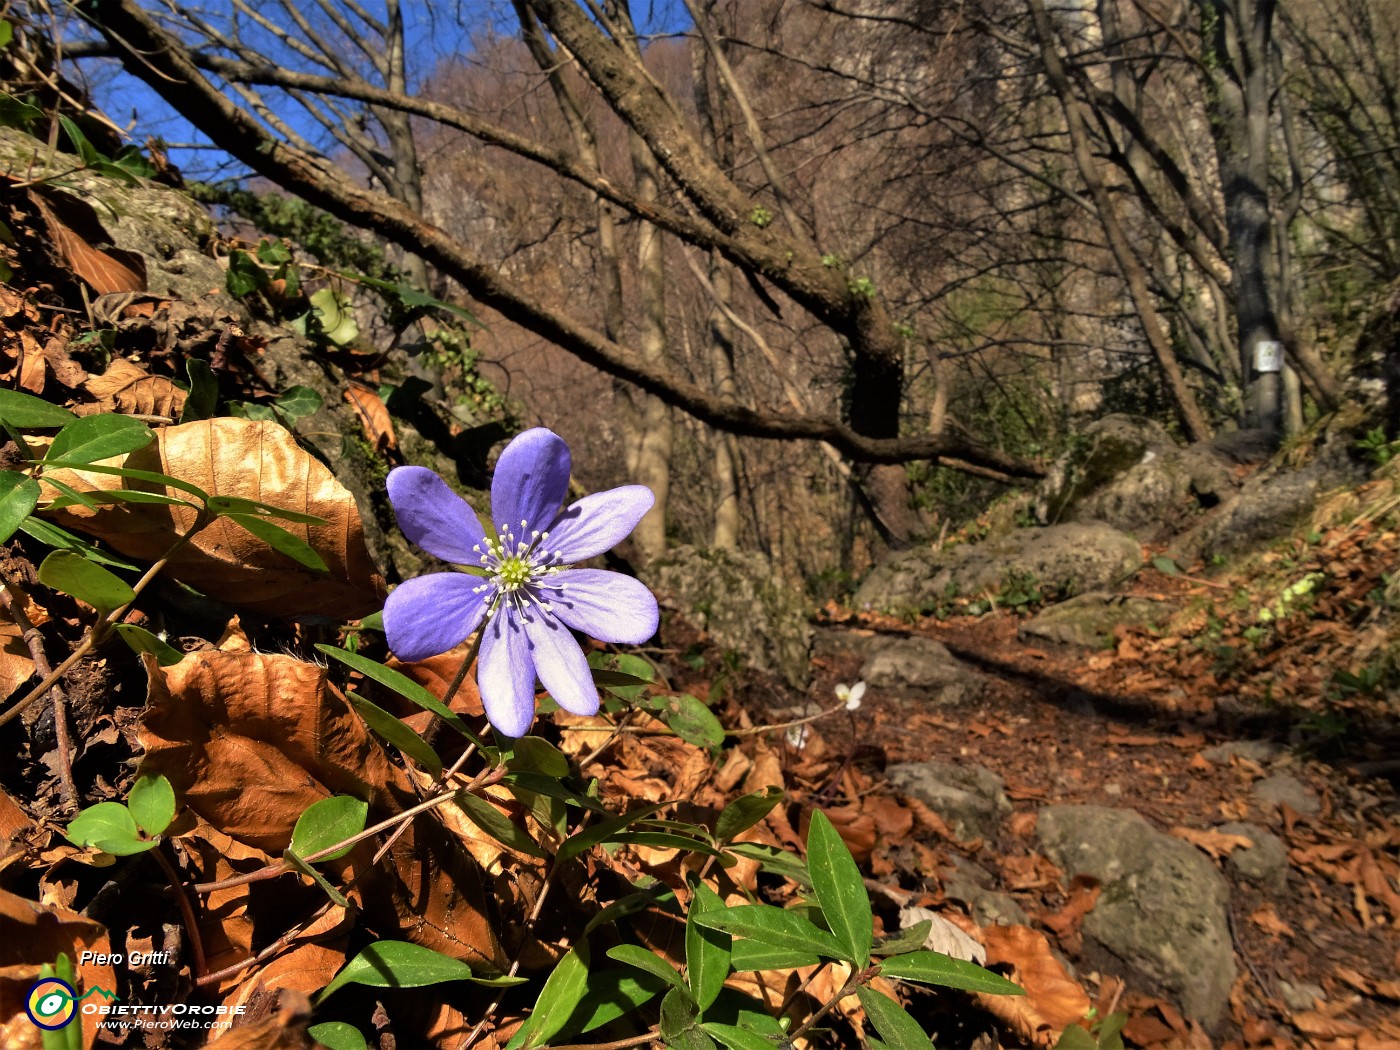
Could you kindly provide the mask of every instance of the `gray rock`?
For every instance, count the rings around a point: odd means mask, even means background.
[[[1220,826],[1217,830],[1224,833],[1246,837],[1254,844],[1250,847],[1235,849],[1229,855],[1227,863],[1231,871],[1239,878],[1259,886],[1272,894],[1280,894],[1285,890],[1289,865],[1286,845],[1280,838],[1267,830],[1250,823],[1232,822]]]
[[[959,544],[940,551],[917,549],[898,553],[877,566],[856,591],[854,606],[899,614],[931,612],[950,597],[999,593],[1010,577],[1029,576],[1042,585],[1069,593],[1108,588],[1141,565],[1141,549],[1138,542],[1103,523],[1087,523],[1016,529],[1005,535],[974,544]]]
[[[1085,919],[1083,930],[1090,953],[1103,955],[1105,966],[1116,961],[1137,975],[1147,986],[1174,999],[1186,1013],[1210,1027],[1222,1021],[1236,972],[1227,909],[1229,886],[1211,862],[1192,845],[1154,830],[1141,816],[1129,810],[1080,805],[1048,806],[1039,813],[1038,832],[1047,855],[1070,877],[1087,873],[1104,883],[1097,906]]]
[[[1201,751],[1202,757],[1216,764],[1228,764],[1235,756],[1263,765],[1278,757],[1284,750],[1282,746],[1272,741],[1260,740],[1240,740],[1227,742]]]
[[[1310,817],[1316,816],[1320,811],[1320,803],[1315,793],[1295,777],[1285,773],[1278,773],[1256,782],[1253,786],[1253,793],[1256,798],[1274,806],[1288,805],[1301,816]]]
[[[1227,464],[1207,446],[1180,447],[1156,422],[1122,415],[1109,415],[1087,426],[1073,448],[1056,462],[1039,488],[1036,506],[1037,519],[1043,524],[1077,521],[1103,521],[1146,542],[1157,541],[1177,530],[1183,517],[1216,505],[1237,488]]]
[[[1089,648],[1101,648],[1112,641],[1114,628],[1124,624],[1157,625],[1169,619],[1176,607],[1171,603],[1142,598],[1117,595],[1096,591],[1074,597],[1046,608],[1021,626],[1019,630],[1021,637]]]
[[[950,824],[955,835],[964,840],[995,835],[1004,817],[1013,810],[1005,793],[1003,780],[990,770],[974,765],[960,765],[938,761],[892,765],[885,772],[896,789],[923,802]]]
[[[736,652],[748,666],[780,678],[794,688],[804,690],[809,679],[812,633],[802,592],[779,578],[761,554],[751,551],[705,550],[683,545],[667,551],[644,570],[643,577],[662,602],[694,622],[719,648]]]
[[[943,890],[946,897],[966,904],[972,916],[980,926],[1001,925],[1029,925],[1029,919],[1026,913],[1014,899],[1007,894],[989,889],[962,875],[954,875],[943,879]]]
[[[1295,983],[1280,979],[1277,985],[1280,996],[1291,1011],[1302,1012],[1315,1009],[1320,1002],[1325,1002],[1325,990],[1317,984],[1305,982]]]
[[[952,655],[941,643],[919,635],[886,642],[865,661],[859,677],[873,687],[919,690],[925,692],[925,699],[936,704],[954,704],[981,692],[984,682],[982,676]]]

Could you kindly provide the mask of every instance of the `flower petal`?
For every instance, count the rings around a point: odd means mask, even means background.
[[[485,534],[476,514],[462,498],[450,489],[442,478],[426,467],[404,466],[391,470],[387,480],[387,489],[401,530],[413,544],[443,560],[456,564],[477,565],[481,551],[473,551],[473,545],[483,545]]]
[[[541,596],[550,602],[553,614],[566,625],[591,637],[609,643],[640,644],[649,640],[656,632],[660,620],[656,598],[640,581],[616,572],[591,569],[578,569],[557,573],[539,586]]]
[[[593,715],[599,709],[599,695],[585,657],[579,645],[565,626],[536,606],[525,623],[525,630],[532,644],[536,672],[545,688],[562,709],[578,715]]]
[[[554,519],[566,497],[571,469],[571,457],[566,443],[549,429],[535,428],[515,437],[499,457],[492,484],[492,524],[498,527],[502,524],[519,531],[521,520],[527,521],[532,529],[543,529]]]
[[[527,733],[535,717],[535,667],[529,640],[515,613],[509,608],[493,618],[485,629],[478,665],[477,684],[488,719],[497,731],[508,737],[519,738]]]
[[[485,581],[480,577],[451,572],[425,575],[406,581],[391,592],[386,603],[383,616],[388,643],[392,651],[403,661],[412,662],[449,651],[468,637],[480,624],[485,615],[492,588],[476,591]]]
[[[567,564],[585,560],[607,551],[628,536],[655,502],[655,496],[649,488],[641,485],[628,485],[587,496],[566,508],[550,526],[546,549],[559,553],[561,562]]]

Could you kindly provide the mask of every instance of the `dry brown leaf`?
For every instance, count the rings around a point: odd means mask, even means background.
[[[1250,920],[1263,931],[1272,935],[1292,937],[1296,935],[1291,927],[1278,916],[1271,903],[1266,903],[1249,915]]]
[[[23,631],[10,617],[7,609],[0,605],[0,698],[7,698],[35,674],[35,666],[28,647],[23,638]]]
[[[1024,926],[992,926],[982,930],[988,965],[1009,964],[1012,968],[1011,979],[1025,990],[1026,996],[974,995],[978,1004],[1008,1025],[1021,1038],[1035,1046],[1051,1047],[1064,1029],[1084,1017],[1091,1008],[1091,1000],[1082,987],[1070,977],[1052,953],[1045,935]]]
[[[1204,851],[1214,859],[1226,857],[1236,849],[1253,847],[1253,842],[1247,836],[1232,834],[1206,829],[1195,829],[1181,826],[1171,828],[1169,834],[1185,841]]]
[[[211,495],[246,498],[326,519],[325,527],[278,522],[306,542],[324,559],[329,571],[323,574],[303,567],[231,521],[220,518],[178,551],[165,571],[212,597],[239,608],[282,617],[327,616],[339,621],[367,614],[382,606],[385,586],[365,547],[360,516],[354,498],[325,467],[297,445],[290,432],[276,423],[223,417],[161,429],[151,446],[107,464],[162,473],[193,483]],[[193,508],[145,503],[118,503],[94,510],[76,505],[45,516],[57,524],[101,538],[125,556],[156,562],[195,521]],[[78,489],[153,488],[148,484],[96,473],[62,470],[56,476]]]
[[[1040,922],[1055,932],[1064,949],[1072,954],[1078,953],[1082,943],[1081,927],[1084,919],[1094,908],[1102,891],[1102,884],[1090,875],[1075,875],[1071,882],[1066,903],[1058,912],[1043,915],[1038,918]]]
[[[930,930],[921,946],[922,950],[933,951],[958,959],[983,965],[986,961],[986,951],[980,941],[932,909],[910,905],[900,909],[898,916],[900,929],[906,929],[926,920],[930,922]]]
[[[286,656],[204,651],[163,669],[146,656],[149,691],[138,739],[146,752],[141,771],[166,775],[185,804],[214,827],[244,843],[276,855],[289,843],[296,819],[307,806],[333,794],[351,795],[370,802],[370,823],[390,818],[418,799],[405,772],[389,762],[383,750],[348,704],[326,688],[326,670]],[[479,867],[437,820],[420,818],[395,842],[390,863],[365,872],[359,887],[365,914],[380,930],[401,927],[407,939],[476,965],[502,969],[506,963],[492,926]],[[360,871],[368,846],[336,864]]]
[[[67,909],[44,906],[0,888],[0,928],[6,932],[0,939],[0,1045],[9,1050],[41,1050],[41,1031],[30,1022],[23,1007],[31,984],[38,979],[41,965],[54,963],[60,953],[66,953],[74,963],[78,981],[76,990],[80,993],[99,987],[113,993],[117,987],[113,966],[80,961],[84,951],[109,955],[111,951],[107,930],[100,924]],[[80,1013],[85,1047],[94,1045],[99,1018],[96,1014]]]
[[[325,986],[347,960],[343,945],[337,947],[315,942],[303,942],[278,955],[262,966],[230,996],[225,1001],[228,1006],[246,1005],[255,995],[291,988],[308,996]]]
[[[360,420],[368,441],[380,454],[398,448],[392,418],[383,401],[375,391],[363,387],[351,385],[344,392],[344,399],[351,404]]]
[[[1328,1039],[1364,1034],[1367,1030],[1362,1025],[1339,1018],[1331,1017],[1319,1011],[1314,1010],[1293,1014],[1290,1019],[1291,1024],[1300,1031],[1310,1035]]]
[[[0,850],[6,850],[22,836],[37,826],[34,822],[5,789],[0,788]]]
[[[31,190],[29,198],[47,225],[53,243],[68,266],[99,295],[121,292],[138,292],[147,290],[144,261],[135,253],[110,249],[98,249],[89,241],[97,239],[102,233],[96,214],[88,204],[66,194],[48,199]]]
[[[228,1029],[209,1041],[205,1046],[221,1050],[316,1050],[320,1045],[305,1032],[312,1009],[307,996],[294,990],[282,990],[254,996],[249,1014],[233,1028]]]
[[[178,420],[189,394],[164,377],[154,376],[138,365],[124,358],[113,358],[103,375],[90,377],[81,385],[96,403],[76,406],[72,409],[76,414],[83,415],[105,412],[160,416]]]

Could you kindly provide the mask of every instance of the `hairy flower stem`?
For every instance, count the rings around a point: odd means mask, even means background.
[[[44,696],[64,675],[96,646],[102,642],[115,625],[121,621],[136,599],[165,567],[180,549],[214,520],[216,516],[203,507],[199,512],[190,530],[176,540],[163,557],[152,565],[133,586],[133,600],[110,612],[92,627],[71,654],[20,701],[0,716],[0,728],[10,722],[33,703]]]

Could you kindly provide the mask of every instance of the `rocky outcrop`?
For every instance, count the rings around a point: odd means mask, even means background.
[[[893,640],[877,646],[861,668],[860,677],[872,687],[920,692],[922,698],[936,704],[955,704],[980,694],[985,684],[982,676],[951,654],[944,645],[932,639],[915,636]]]
[[[737,653],[747,666],[778,677],[796,689],[805,688],[809,677],[812,634],[802,593],[776,577],[763,555],[753,551],[707,550],[683,545],[669,550],[644,570],[643,577],[664,605],[688,618],[719,648]]]
[[[1013,810],[1002,779],[984,767],[938,761],[895,764],[885,771],[895,789],[922,802],[948,822],[955,835],[964,840],[994,836],[1002,821]]]
[[[1103,521],[1143,542],[1155,542],[1178,530],[1184,518],[1216,505],[1236,489],[1229,467],[1205,445],[1180,447],[1159,423],[1116,414],[1091,423],[1075,441],[1074,446],[1054,464],[1039,489],[1035,512],[1042,525],[1068,522]]]
[[[1126,624],[1158,625],[1168,620],[1176,608],[1171,603],[1144,598],[1111,594],[1106,592],[1090,592],[1045,608],[1018,628],[1021,638],[1089,648],[1100,648],[1112,642],[1115,627]]]
[[[1223,1019],[1236,973],[1228,916],[1228,884],[1207,857],[1190,844],[1157,831],[1131,810],[1082,805],[1056,805],[1041,810],[1037,828],[1044,851],[1068,878],[1084,873],[1101,881],[1103,888],[1097,903],[1082,924],[1087,954],[1102,966],[1122,965],[1150,987],[1175,1000],[1186,1013],[1213,1027]]]
[[[879,564],[856,591],[854,607],[898,614],[930,612],[948,598],[1000,592],[1008,580],[1031,578],[1043,586],[1068,594],[1109,587],[1136,569],[1142,561],[1138,542],[1108,525],[1096,522],[1017,529],[1006,535],[974,544],[961,544],[939,551],[919,549],[899,553]]]

